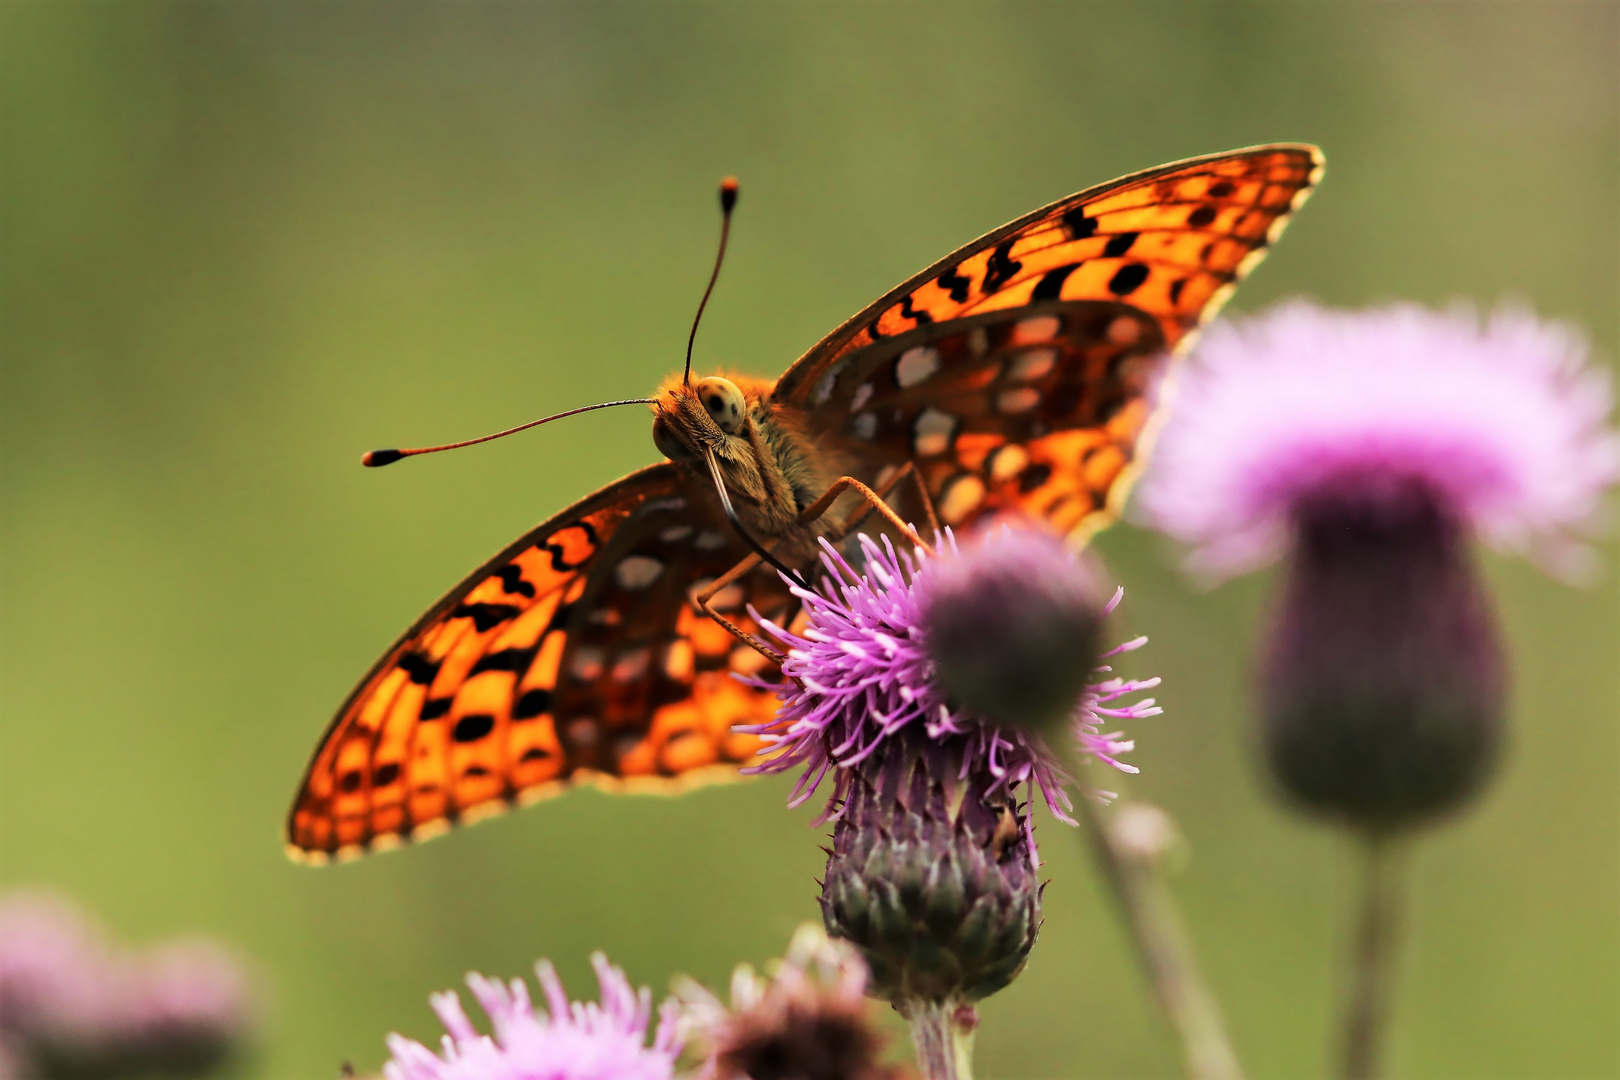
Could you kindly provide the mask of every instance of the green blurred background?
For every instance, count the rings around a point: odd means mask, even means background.
[[[1620,7],[1613,2],[976,4],[8,3],[4,4],[4,608],[0,884],[50,883],[87,902],[135,941],[200,928],[252,957],[272,1006],[267,1037],[241,1077],[330,1078],[344,1059],[374,1069],[387,1030],[437,1037],[425,997],[473,968],[513,976],[548,954],[580,995],[595,994],[585,957],[597,947],[659,989],[679,970],[715,984],[735,962],[779,954],[796,922],[813,918],[818,836],[777,779],[663,800],[580,793],[404,852],[314,871],[284,861],[277,831],[308,754],[338,700],[394,634],[463,573],[543,516],[656,455],[640,410],[594,414],[493,446],[371,474],[356,464],[363,448],[472,436],[567,406],[646,392],[677,363],[716,237],[715,181],[734,172],[744,184],[731,258],[699,343],[700,362],[773,374],[878,292],[982,231],[1069,191],[1175,158],[1270,140],[1318,141],[1330,159],[1326,184],[1234,304],[1241,312],[1300,291],[1334,302],[1521,298],[1589,329],[1603,357],[1616,355],[1620,272]],[[1594,1077],[1620,1074],[1620,622],[1612,546],[1605,580],[1585,591],[1552,584],[1522,564],[1487,558],[1517,660],[1515,751],[1487,801],[1423,845],[1393,1053],[1401,1077]],[[1265,575],[1203,595],[1181,582],[1162,543],[1123,526],[1101,544],[1129,596],[1121,630],[1154,636],[1131,670],[1164,675],[1165,717],[1142,723],[1131,792],[1171,809],[1191,843],[1177,889],[1244,1058],[1258,1077],[1302,1077],[1323,1071],[1352,859],[1339,837],[1277,809],[1251,767],[1244,705],[1249,641],[1271,583]],[[1074,833],[1046,820],[1039,830],[1050,872],[1044,933],[1025,975],[983,1008],[979,1071],[990,1078],[1175,1076],[1178,1060]]]

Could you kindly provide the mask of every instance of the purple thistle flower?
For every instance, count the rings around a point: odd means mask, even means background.
[[[601,989],[601,1003],[570,1003],[551,963],[542,960],[535,968],[549,1011],[536,1011],[522,979],[504,983],[473,973],[467,976],[467,985],[491,1021],[493,1035],[481,1035],[468,1018],[454,990],[432,995],[429,1001],[447,1030],[440,1055],[396,1033],[386,1039],[393,1058],[382,1069],[387,1080],[671,1080],[682,1043],[678,1030],[679,1008],[672,998],[660,1007],[658,1025],[650,1046],[646,1040],[652,1012],[650,989],[634,990],[622,970],[612,966],[601,952],[591,957]]]
[[[1498,755],[1506,705],[1506,664],[1498,626],[1469,548],[1471,536],[1572,574],[1586,553],[1578,538],[1620,472],[1620,439],[1606,423],[1612,400],[1606,376],[1586,364],[1584,345],[1572,331],[1509,308],[1483,319],[1461,308],[1443,315],[1405,304],[1356,313],[1331,311],[1297,300],[1256,319],[1212,328],[1188,372],[1141,492],[1144,516],[1192,547],[1192,567],[1215,577],[1251,568],[1287,551],[1289,573],[1262,650],[1260,689],[1261,739],[1274,777],[1301,804],[1381,836],[1458,808],[1481,787]]]
[[[960,547],[948,530],[939,554],[897,552],[892,543],[859,536],[865,567],[860,572],[824,540],[825,579],[814,591],[791,584],[809,619],[801,635],[761,620],[789,655],[782,668],[789,679],[775,688],[784,704],[772,722],[738,729],[764,738],[769,758],[752,770],[768,774],[804,768],[790,796],[790,806],[804,803],[835,769],[834,803],[847,791],[847,770],[858,766],[900,732],[923,731],[931,742],[961,746],[960,778],[983,771],[1010,790],[1032,783],[1057,818],[1073,825],[1060,759],[1035,726],[1009,723],[990,701],[973,710],[958,703],[941,671],[938,637],[970,637],[958,628],[976,619],[981,629],[976,648],[1026,682],[1046,680],[1069,690],[1068,728],[1077,750],[1126,773],[1139,771],[1117,757],[1135,746],[1118,731],[1103,731],[1112,721],[1141,719],[1162,712],[1151,698],[1125,704],[1124,699],[1158,685],[1160,679],[1130,680],[1113,677],[1087,684],[1088,673],[1112,670],[1097,665],[1095,624],[1118,605],[1124,589],[1098,603],[1093,573],[1055,538],[1040,532],[999,527]],[[1058,645],[1038,666],[1023,663],[1045,638]],[[1100,655],[1104,660],[1134,650],[1147,642],[1139,637]],[[1020,624],[1038,624],[1028,640],[1016,634]]]
[[[1587,347],[1574,330],[1507,307],[1484,318],[1464,307],[1441,314],[1407,303],[1361,312],[1332,311],[1298,299],[1257,318],[1216,324],[1207,331],[1173,399],[1173,413],[1155,447],[1153,464],[1138,493],[1142,515],[1158,528],[1192,546],[1191,567],[1206,575],[1222,577],[1269,562],[1287,549],[1296,506],[1317,493],[1408,479],[1427,486],[1454,516],[1494,547],[1530,554],[1559,572],[1576,572],[1586,549],[1572,535],[1592,518],[1606,488],[1620,476],[1620,440],[1606,424],[1612,401],[1608,378],[1587,363]]]
[[[140,951],[115,948],[99,926],[64,900],[49,894],[22,892],[0,901],[0,1056],[15,1062],[24,1075],[90,1078],[151,1072],[201,1073],[219,1066],[248,1036],[253,1024],[252,1003],[246,980],[236,960],[218,946],[202,940],[178,940]]]

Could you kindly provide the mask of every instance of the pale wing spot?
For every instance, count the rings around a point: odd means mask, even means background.
[[[1012,344],[1021,345],[1043,343],[1049,341],[1057,335],[1061,328],[1061,320],[1056,316],[1044,315],[1023,319],[1016,323],[1013,329]]]
[[[1058,350],[1049,347],[1029,350],[1013,358],[1008,369],[1007,376],[1011,381],[1029,381],[1043,377],[1055,367],[1058,359]]]
[[[863,408],[870,400],[874,391],[873,383],[867,382],[857,388],[850,402],[850,411],[857,411]]]
[[[725,534],[714,530],[705,530],[700,532],[694,542],[694,546],[703,551],[712,551],[722,549],[729,543]]]
[[[847,364],[847,356],[835,362],[823,375],[818,381],[811,395],[812,404],[820,405],[825,403],[831,396],[835,387],[837,379]]]
[[[604,607],[592,611],[586,618],[587,624],[598,626],[617,626],[622,620],[622,615],[616,608]]]
[[[711,609],[719,611],[735,610],[742,606],[746,598],[746,592],[742,585],[734,582],[721,589],[708,601],[708,605]]]
[[[914,423],[914,451],[918,457],[928,457],[942,454],[949,451],[958,419],[953,415],[930,406],[920,414]]]
[[[1112,321],[1107,330],[1107,336],[1110,342],[1117,345],[1126,346],[1135,344],[1141,335],[1141,327],[1137,320],[1128,316],[1119,316]]]
[[[728,665],[732,671],[746,675],[756,675],[769,664],[769,659],[748,645],[739,645],[730,652],[728,659]]]
[[[577,680],[584,682],[594,681],[601,676],[604,666],[604,654],[601,648],[582,646],[575,649],[570,661],[570,673]]]
[[[639,513],[643,514],[684,509],[687,505],[685,498],[678,496],[667,496],[649,500],[641,506]]]
[[[890,483],[899,472],[901,466],[891,463],[883,467],[878,474],[874,486],[880,490]]]
[[[987,331],[982,327],[977,327],[970,331],[966,341],[969,352],[976,357],[985,355],[989,348],[989,339]]]
[[[621,588],[629,590],[639,590],[652,584],[662,573],[663,563],[655,558],[643,555],[631,555],[622,559],[614,568],[615,578]]]
[[[594,746],[599,740],[599,730],[597,720],[592,717],[580,717],[568,722],[564,730],[571,744],[584,748]]]
[[[917,346],[906,351],[896,361],[895,376],[896,384],[902,388],[912,387],[930,378],[939,370],[941,359],[937,350],[928,346]]]
[[[870,413],[862,413],[855,416],[850,423],[849,428],[852,435],[857,438],[864,440],[870,440],[876,435],[878,420],[877,415]]]
[[[632,683],[642,678],[648,669],[651,658],[651,647],[645,646],[629,650],[619,656],[613,665],[611,675],[612,681],[623,684]]]
[[[1039,404],[1041,394],[1033,387],[1020,387],[1001,392],[997,397],[997,411],[1003,414],[1017,414],[1029,411]]]
[[[676,682],[683,683],[691,680],[695,670],[695,658],[693,649],[690,643],[683,639],[677,639],[669,644],[666,648],[662,666],[667,677]]]
[[[1246,277],[1258,263],[1262,261],[1266,256],[1268,248],[1255,248],[1242,258],[1236,268],[1236,274],[1238,278]]]
[[[996,482],[1004,482],[1012,479],[1022,472],[1028,463],[1028,454],[1018,444],[1006,444],[995,451],[990,458],[988,471],[991,479]]]
[[[937,507],[939,517],[944,523],[952,525],[959,524],[979,505],[985,495],[985,486],[978,477],[963,473],[951,481],[942,494]]]
[[[693,528],[689,525],[673,525],[661,530],[659,534],[660,540],[666,543],[677,543],[692,534]]]

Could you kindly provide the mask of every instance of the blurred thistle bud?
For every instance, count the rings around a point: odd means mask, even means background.
[[[787,953],[769,978],[760,977],[747,965],[740,965],[733,974],[729,1006],[690,979],[678,980],[676,992],[683,1001],[683,1028],[704,1053],[703,1080],[898,1080],[904,1072],[879,1060],[886,1040],[874,1024],[866,994],[868,970],[859,953],[846,942],[830,939],[820,927],[806,924],[795,933]]]
[[[1265,757],[1279,784],[1302,805],[1377,833],[1411,826],[1458,808],[1480,788],[1499,752],[1506,701],[1506,666],[1497,625],[1470,553],[1473,536],[1504,550],[1527,552],[1555,571],[1573,574],[1590,554],[1577,538],[1620,473],[1620,440],[1610,426],[1611,390],[1578,335],[1520,310],[1504,309],[1483,320],[1467,309],[1440,314],[1411,305],[1339,313],[1296,301],[1258,318],[1211,328],[1185,378],[1140,496],[1147,518],[1193,546],[1192,566],[1207,575],[1232,574],[1289,554],[1288,580],[1262,652],[1260,696]]]
[[[1410,825],[1457,808],[1480,788],[1498,755],[1506,703],[1505,663],[1498,628],[1458,522],[1422,482],[1377,483],[1368,491],[1347,478],[1338,490],[1300,500],[1296,508],[1297,536],[1282,599],[1263,647],[1260,686],[1262,740],[1270,770],[1285,790],[1306,807],[1377,832]]]
[[[88,1080],[145,1074],[200,1075],[222,1066],[247,1041],[254,1025],[251,997],[239,963],[220,947],[204,941],[173,941],[142,952],[113,949],[99,928],[72,906],[51,895],[20,893],[0,902],[0,1053],[11,1060],[18,1075],[53,1080]]]
[[[1057,537],[1043,532],[1000,528],[975,541],[957,557],[937,560],[917,586],[923,644],[950,699],[969,712],[1042,733],[1058,745],[1099,660],[1102,623],[1110,598],[1093,569]]]

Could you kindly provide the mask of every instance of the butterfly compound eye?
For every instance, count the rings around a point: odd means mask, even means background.
[[[700,380],[695,386],[695,391],[711,419],[727,434],[740,434],[743,430],[746,413],[746,405],[742,392],[734,383],[722,377],[711,377]]]

